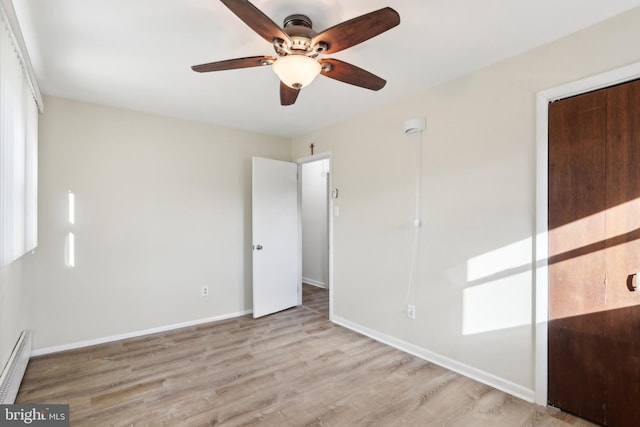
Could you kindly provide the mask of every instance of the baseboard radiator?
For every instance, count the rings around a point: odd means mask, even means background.
[[[0,377],[0,404],[13,404],[18,393],[19,388],[30,358],[32,345],[32,332],[28,330],[24,330],[21,334]]]

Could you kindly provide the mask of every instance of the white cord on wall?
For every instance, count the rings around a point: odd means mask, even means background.
[[[423,133],[426,127],[426,118],[418,118],[410,120],[405,123],[405,134],[411,134],[418,133],[418,152],[416,169],[415,202],[414,235],[411,256],[408,282],[405,305],[409,305],[411,293],[415,282],[419,279],[418,274],[418,259],[420,251],[422,219],[422,180],[423,158]]]

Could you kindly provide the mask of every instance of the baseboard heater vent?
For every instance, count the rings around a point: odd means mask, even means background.
[[[32,340],[32,332],[28,330],[24,330],[21,334],[0,377],[0,404],[12,404],[14,403],[31,354]]]

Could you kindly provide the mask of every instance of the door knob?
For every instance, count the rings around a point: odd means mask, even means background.
[[[263,249],[263,246],[259,244],[255,246],[255,250],[259,250],[258,251]]]
[[[637,273],[634,274],[632,274],[627,277],[627,287],[630,292],[638,291],[637,290],[638,285],[637,280]]]

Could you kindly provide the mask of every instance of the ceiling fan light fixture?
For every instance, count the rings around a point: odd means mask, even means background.
[[[290,55],[279,57],[272,65],[274,71],[285,85],[298,90],[310,84],[321,71],[323,69],[317,60],[302,54],[290,54]]]

